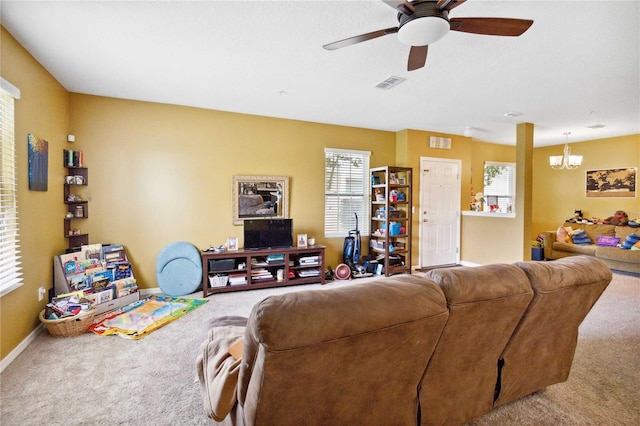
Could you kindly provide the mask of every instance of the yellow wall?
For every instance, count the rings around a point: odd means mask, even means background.
[[[461,260],[468,262],[482,264],[497,262],[507,263],[522,260],[522,224],[519,218],[511,218],[472,216],[462,216],[461,227]],[[469,189],[464,198],[463,210],[468,210],[471,202],[471,193],[484,192],[484,163],[488,161],[493,162],[516,162],[516,147],[476,141],[471,146],[471,173]]]
[[[523,260],[522,251],[522,224],[514,218],[510,218],[462,215],[461,224],[461,261],[477,264],[502,263],[510,263]]]
[[[413,130],[404,130],[397,133],[397,147],[396,156],[398,165],[412,167],[414,171],[413,181],[414,185],[413,197],[415,209],[413,220],[412,264],[419,265],[419,258],[420,194],[420,157],[456,159],[461,161],[461,193],[460,206],[462,211],[470,209],[471,192],[481,192],[483,187],[484,161],[515,162],[515,147],[481,142],[462,136]],[[502,242],[498,251],[487,251],[487,244],[492,244],[485,234],[496,237],[496,233],[490,231],[494,227],[510,231],[517,229],[515,220],[490,218],[463,217],[461,221],[461,260],[478,263],[490,263],[492,256],[500,261],[511,259],[514,253],[519,254],[522,250],[518,241],[507,240]],[[429,147],[430,136],[452,138],[451,149],[438,149]],[[490,219],[489,225],[478,226],[477,224]],[[507,257],[500,255],[503,251]]]
[[[575,210],[582,210],[584,216],[588,218],[594,217],[605,218],[612,215],[617,210],[624,210],[631,218],[640,218],[640,198],[586,198],[585,189],[586,171],[611,168],[640,167],[640,134],[570,144],[572,154],[583,155],[583,165],[575,170],[554,170],[550,168],[548,161],[550,155],[562,155],[563,145],[543,147],[534,150],[533,172],[533,217],[532,222],[533,238],[545,230],[555,230],[567,219],[572,217]],[[640,186],[636,183],[638,191]]]
[[[65,249],[66,241],[63,236],[63,222],[64,212],[62,183],[64,175],[61,152],[67,133],[69,116],[67,91],[38,63],[28,54],[3,27],[1,37],[1,49],[2,77],[11,82],[21,90],[21,98],[15,101],[15,134],[16,140],[19,219],[24,285],[0,298],[0,339],[1,355],[3,359],[38,326],[38,312],[43,309],[46,301],[38,302],[38,287],[43,286],[48,289],[52,287],[52,257]],[[29,191],[28,186],[28,132],[48,141],[49,155],[48,191]]]
[[[336,266],[341,256],[343,239],[325,240],[323,236],[324,212],[324,147],[370,150],[372,167],[395,161],[395,137],[394,133],[159,104],[75,94],[71,94],[70,129],[76,137],[75,147],[83,150],[85,163],[89,170],[89,182],[85,195],[89,201],[89,216],[86,226],[91,242],[123,244],[128,250],[141,288],[156,287],[155,260],[158,253],[165,245],[175,241],[187,241],[201,248],[225,243],[227,237],[237,236],[242,247],[243,227],[231,225],[231,175],[286,175],[290,177],[290,215],[293,219],[295,233],[305,233],[329,247],[327,258],[328,264]]]

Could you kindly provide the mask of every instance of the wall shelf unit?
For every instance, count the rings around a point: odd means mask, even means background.
[[[377,260],[382,273],[387,276],[399,273],[411,273],[412,231],[412,169],[404,167],[384,166],[370,169],[371,179],[371,232],[369,248],[369,255]]]
[[[64,221],[64,235],[68,240],[68,250],[78,250],[81,246],[89,244],[89,237],[88,233],[83,233],[76,228],[77,223],[76,221],[88,218],[89,214],[87,201],[82,199],[74,192],[88,185],[88,169],[83,166],[83,159],[81,151],[63,150],[63,165],[67,171],[65,178],[63,194],[67,212]]]
[[[202,251],[203,279],[203,297],[216,293],[295,285],[314,283],[325,284],[325,246],[315,245],[304,248],[291,247],[287,248],[248,250],[218,252]]]

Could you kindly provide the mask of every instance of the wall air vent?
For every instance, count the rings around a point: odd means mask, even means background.
[[[395,76],[391,76],[389,77],[383,81],[375,85],[374,87],[381,89],[386,90],[390,89],[396,86],[406,80],[405,78]]]
[[[447,149],[451,149],[451,138],[439,137],[432,136],[430,137],[429,146],[430,148]]]

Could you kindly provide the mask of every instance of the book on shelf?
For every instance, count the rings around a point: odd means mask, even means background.
[[[229,277],[229,285],[239,285],[246,284],[247,282],[247,278],[245,274],[230,274]]]
[[[78,168],[83,167],[83,155],[82,151],[67,150],[63,150],[63,157],[65,167],[76,167]]]
[[[275,254],[271,255],[267,255],[266,260],[267,264],[272,265],[284,264],[285,257],[284,254]]]
[[[251,277],[252,281],[261,280],[272,280],[273,276],[269,270],[262,268],[258,268],[260,269],[255,269],[251,271]]]
[[[260,260],[257,258],[252,258],[251,261],[251,265],[254,266],[268,266],[268,262],[265,260]]]
[[[317,266],[319,263],[319,256],[315,255],[316,256],[309,256],[301,257],[299,258],[299,262],[300,266]]]
[[[316,269],[308,269],[310,270],[305,270],[299,271],[298,275],[302,278],[312,277],[316,277],[320,276],[320,271]]]

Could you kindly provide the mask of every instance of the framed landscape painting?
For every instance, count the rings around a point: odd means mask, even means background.
[[[590,170],[586,171],[586,198],[632,198],[636,197],[636,186],[637,168],[633,167],[627,168],[606,169],[596,170]]]

